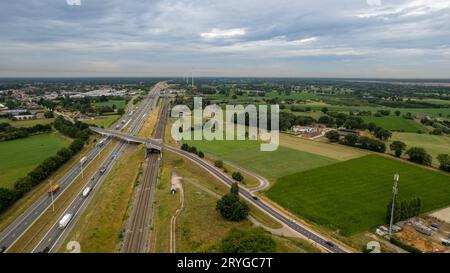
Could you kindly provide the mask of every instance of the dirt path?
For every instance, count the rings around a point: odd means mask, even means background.
[[[184,193],[181,181],[183,178],[177,175],[176,173],[172,173],[171,180],[172,187],[170,188],[174,189],[179,190],[180,194],[180,206],[172,217],[170,223],[170,230],[171,228],[170,237],[170,253],[176,253],[176,220],[179,215],[183,209],[184,207]]]

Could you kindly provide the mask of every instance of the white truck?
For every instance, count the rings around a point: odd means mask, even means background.
[[[64,229],[68,224],[72,218],[72,214],[70,213],[66,214],[62,217],[62,218],[59,223],[59,229]]]
[[[89,194],[91,190],[91,187],[87,187],[83,190],[82,195],[85,199]]]

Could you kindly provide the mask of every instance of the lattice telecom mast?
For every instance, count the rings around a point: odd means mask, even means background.
[[[395,173],[394,178],[393,196],[393,197],[391,209],[390,221],[389,232],[389,237],[391,237],[392,233],[392,229],[394,217],[395,203],[396,198],[398,191],[398,185],[399,175]]]

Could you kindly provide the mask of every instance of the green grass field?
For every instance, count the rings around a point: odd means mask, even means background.
[[[120,115],[106,115],[101,118],[93,120],[87,120],[82,122],[93,125],[96,125],[100,127],[107,128],[109,127],[120,118]]]
[[[70,142],[62,136],[56,133],[44,134],[16,140],[3,142],[0,142],[0,187],[10,188],[18,178],[24,177],[30,171],[40,164],[45,159],[50,156],[55,155],[60,148],[69,146]]]
[[[433,165],[437,166],[439,164],[435,158],[440,154],[450,154],[450,137],[444,135],[442,136],[438,136],[426,134],[404,133],[398,133],[394,133],[390,141],[395,141],[397,140],[406,143],[408,147],[421,147],[425,149],[433,158]]]
[[[418,113],[424,113],[431,116],[436,117],[440,114],[444,117],[450,116],[450,108],[394,108],[378,106],[351,106],[337,105],[333,105],[322,103],[308,103],[306,104],[300,104],[300,107],[309,107],[314,110],[320,110],[326,107],[331,111],[340,111],[344,112],[357,111],[371,111],[374,113],[381,109],[390,110],[393,114],[396,110],[400,110],[401,114],[411,113],[414,115]]]
[[[450,176],[445,174],[428,170],[409,164],[375,155],[369,155],[364,157],[343,162],[287,176],[279,179],[274,186],[265,193],[269,198],[296,214],[334,230],[340,230],[343,235],[350,235],[362,232],[385,222],[386,209],[392,194],[393,177],[396,172],[400,175],[399,186],[399,200],[421,196],[423,205],[422,213],[450,205]]]
[[[234,163],[254,172],[262,175],[273,182],[278,178],[286,175],[295,173],[318,167],[332,164],[338,161],[327,157],[279,146],[277,151],[271,152],[260,152],[260,143],[253,141],[186,141],[190,146],[195,146],[202,151],[219,157],[223,159]]]
[[[401,117],[394,116],[390,116],[385,116],[381,117],[369,116],[363,117],[363,120],[367,123],[372,122],[385,129],[393,131],[410,132],[416,132],[420,130],[426,132],[429,130],[418,121],[405,119]]]
[[[112,107],[114,105],[118,108],[122,108],[124,109],[126,105],[126,101],[124,100],[109,100],[105,102],[99,102],[95,103],[95,106],[108,106]]]
[[[34,126],[38,124],[42,124],[44,125],[52,123],[54,120],[54,118],[48,119],[36,119],[32,120],[16,121],[11,121],[10,119],[4,118],[0,118],[0,123],[4,123],[5,122],[10,124],[14,127],[30,127]]]

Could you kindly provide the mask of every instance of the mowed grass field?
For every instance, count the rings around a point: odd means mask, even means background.
[[[26,176],[26,174],[32,170],[48,157],[55,155],[60,148],[69,146],[70,141],[57,133],[52,133],[50,134],[44,134],[16,140],[3,142],[0,142],[0,187],[11,188],[17,179]]]
[[[125,108],[126,102],[125,100],[109,100],[105,102],[99,102],[95,103],[95,106],[108,106],[112,107],[114,105],[118,108]]]
[[[433,158],[433,165],[438,167],[439,163],[435,158],[440,154],[450,154],[450,137],[444,135],[440,136],[425,134],[405,133],[401,133],[395,132],[390,140],[391,141],[396,141],[396,140],[404,142],[409,147],[421,147],[425,149]]]
[[[371,116],[367,116],[362,119],[367,123],[373,122],[378,126],[384,127],[382,128],[393,131],[410,132],[416,132],[420,130],[424,132],[428,132],[428,129],[418,121],[405,119],[401,117],[393,116],[387,116],[379,117]]]
[[[332,164],[338,161],[335,159],[311,153],[280,146],[275,152],[260,152],[260,143],[255,141],[204,141],[185,141],[188,145],[197,147],[197,149],[234,163],[242,167],[259,174],[272,181],[286,175],[295,173],[318,167]]]
[[[13,121],[9,119],[5,118],[0,118],[0,123],[9,123],[11,126],[16,127],[22,127],[22,128],[26,127],[30,127],[40,124],[44,125],[52,123],[54,120],[54,118],[46,119],[38,119],[19,121]]]
[[[120,118],[120,115],[106,115],[101,118],[96,119],[92,120],[86,120],[82,122],[89,124],[94,125],[100,126],[98,127],[108,128],[115,122]]]
[[[408,113],[412,113],[414,116],[418,113],[424,113],[431,116],[436,117],[440,114],[444,117],[450,116],[450,108],[396,108],[377,106],[352,106],[338,105],[334,105],[323,103],[308,103],[306,104],[300,104],[300,107],[309,107],[314,110],[320,110],[326,107],[331,111],[339,111],[346,112],[355,111],[353,112],[360,111],[371,111],[374,113],[382,109],[386,110],[390,110],[392,114],[398,109],[402,115]]]
[[[281,178],[264,194],[268,197],[287,209],[296,214],[333,230],[338,230],[344,235],[351,235],[365,231],[384,223],[386,214],[386,208],[392,196],[393,177],[396,172],[400,175],[399,188],[399,199],[404,200],[416,197],[422,198],[423,207],[422,212],[426,212],[450,205],[450,176],[443,173],[432,171],[406,163],[375,155],[368,155],[363,157],[287,176]]]

